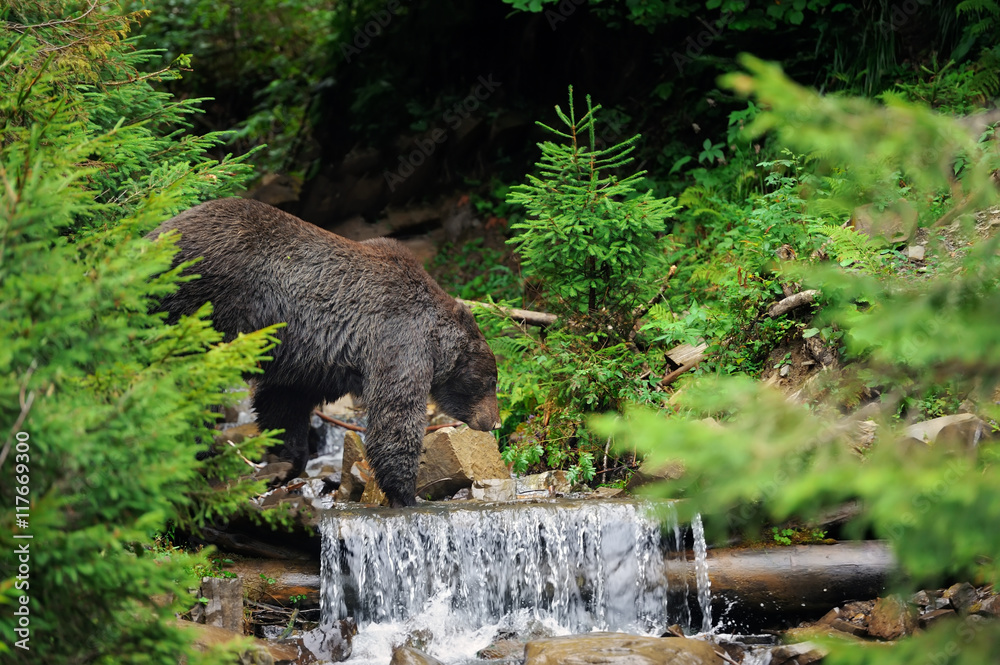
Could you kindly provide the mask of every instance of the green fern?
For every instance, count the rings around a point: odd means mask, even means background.
[[[885,274],[887,269],[882,251],[882,246],[870,237],[848,227],[826,227],[821,230],[829,238],[830,243],[827,247],[827,252],[840,262],[842,266],[852,266],[861,271],[876,276]]]

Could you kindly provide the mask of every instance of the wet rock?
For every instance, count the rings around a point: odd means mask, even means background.
[[[957,583],[945,590],[943,597],[947,599],[953,609],[964,614],[968,612],[970,608],[977,599],[978,595],[976,589],[966,581],[961,583]]]
[[[512,639],[504,639],[495,641],[488,646],[482,649],[476,654],[477,658],[484,660],[500,660],[512,662],[519,662],[523,656],[524,650],[524,644],[518,640]]]
[[[626,494],[626,490],[622,488],[602,486],[595,489],[585,498],[594,499],[603,499],[623,496]]]
[[[778,646],[771,650],[770,665],[807,665],[821,661],[825,656],[827,651],[816,644],[809,642],[798,643]]]
[[[230,427],[214,435],[214,440],[217,445],[228,445],[230,442],[237,445],[247,438],[256,436],[260,433],[256,423],[246,423],[246,424]]]
[[[335,496],[337,501],[357,501],[361,496],[370,475],[365,473],[367,466],[363,443],[359,434],[349,431],[345,433],[342,466],[343,471],[340,485]]]
[[[471,486],[477,480],[510,479],[510,474],[499,453],[495,439],[492,434],[465,428],[447,427],[428,434],[423,440],[424,451],[419,464],[417,480],[417,495],[424,498],[437,499],[452,495],[460,489]]]
[[[528,475],[517,478],[517,495],[524,495],[539,494],[544,495],[567,494],[571,492],[572,488],[563,469],[536,474]]]
[[[476,500],[493,502],[512,501],[517,498],[516,485],[513,479],[509,478],[507,479],[491,479],[475,480],[471,487],[471,497]]]
[[[255,479],[270,482],[276,480],[285,480],[287,475],[289,474],[293,466],[291,462],[271,462],[258,469],[254,474]]]
[[[394,650],[391,660],[389,665],[443,665],[440,661],[425,653],[412,647],[403,646]]]
[[[339,476],[341,473],[341,455],[321,455],[309,460],[305,468],[305,476],[308,478],[324,478],[332,476]]]
[[[916,618],[912,608],[896,596],[889,596],[877,600],[870,614],[868,626],[868,632],[871,636],[887,640],[894,640],[905,635],[911,634],[916,626]]]
[[[388,503],[386,496],[379,486],[374,476],[371,476],[369,479],[359,500],[361,504],[372,505],[387,505]]]
[[[645,637],[616,633],[592,633],[583,635],[575,635],[534,640],[526,644],[524,665],[721,665],[725,662],[708,643],[697,640],[682,638],[663,638]]]
[[[835,619],[828,625],[833,629],[842,633],[856,636],[860,636],[868,634],[868,629],[862,625],[858,625],[842,619]]]
[[[208,600],[204,607],[203,620],[207,625],[216,626],[235,633],[243,633],[244,611],[244,605],[243,584],[241,578],[229,578],[203,577],[201,583],[200,595]]]
[[[921,590],[914,594],[910,599],[910,603],[919,607],[926,607],[932,605],[935,599],[940,595],[936,592],[925,590]]]
[[[357,626],[353,619],[343,619],[329,623],[325,623],[311,630],[302,632],[287,640],[282,640],[277,643],[291,645],[298,649],[299,656],[293,665],[310,665],[315,662],[341,662],[346,660],[351,656],[353,648],[353,636],[357,634]]]
[[[969,610],[972,613],[987,616],[1000,616],[1000,595],[991,595],[983,600],[972,604]]]
[[[970,448],[977,444],[981,438],[990,432],[983,421],[973,414],[969,413],[960,413],[917,423],[906,428],[904,441],[926,443],[956,445],[962,447]]]
[[[921,615],[918,620],[919,627],[926,629],[941,620],[957,616],[957,613],[952,609],[939,609],[935,610],[932,610]]]

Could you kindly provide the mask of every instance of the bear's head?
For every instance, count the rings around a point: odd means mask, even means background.
[[[453,340],[454,362],[447,374],[432,387],[431,396],[444,412],[466,423],[475,430],[490,431],[499,428],[501,424],[496,393],[497,383],[497,367],[495,358],[472,315],[464,305],[457,302],[453,312],[458,334]]]

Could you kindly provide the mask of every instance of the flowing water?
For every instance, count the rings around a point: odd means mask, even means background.
[[[650,506],[639,502],[562,500],[488,505],[458,503],[426,505],[405,510],[380,509],[331,511],[322,523],[322,611],[325,620],[354,616],[359,629],[350,663],[388,663],[392,648],[408,634],[416,636],[424,650],[447,663],[475,663],[475,653],[501,634],[524,636],[531,634],[557,635],[606,630],[659,636],[670,624],[690,625],[689,588],[669,588],[666,581],[671,565],[686,566],[685,527],[678,524],[671,505],[661,506],[656,516]],[[711,626],[704,539],[693,548],[700,559],[697,596],[703,628]]]

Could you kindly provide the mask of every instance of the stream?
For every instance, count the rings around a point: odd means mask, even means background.
[[[349,664],[388,664],[393,647],[407,641],[447,664],[483,663],[475,654],[502,635],[518,638],[610,631],[659,636],[672,624],[680,624],[688,632],[707,632],[712,626],[705,542],[699,519],[690,530],[679,523],[671,504],[648,504],[633,500],[546,500],[505,504],[437,503],[406,509],[331,509],[322,521],[321,606],[324,622],[349,616],[355,618],[359,630]],[[690,567],[689,556],[695,558],[696,588],[690,588],[685,576],[670,569]],[[670,587],[665,579],[685,580]]]

